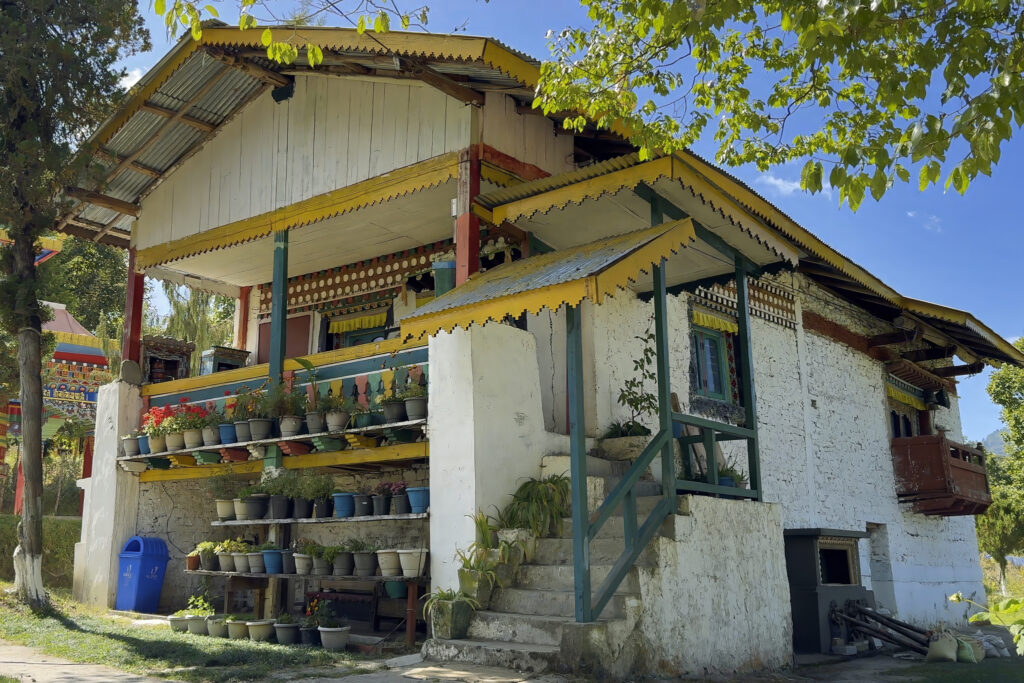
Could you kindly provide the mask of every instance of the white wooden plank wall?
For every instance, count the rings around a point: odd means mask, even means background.
[[[573,147],[573,137],[570,133],[555,134],[556,124],[542,116],[530,114],[519,114],[516,110],[516,101],[512,97],[499,93],[487,92],[482,120],[482,142],[523,162],[537,166],[551,174],[574,170],[572,161]]]
[[[143,200],[138,225],[138,248],[154,246],[269,211],[421,161],[469,146],[470,112],[467,106],[426,85],[324,77],[296,77],[296,94],[285,102],[275,103],[268,92],[249,105],[218,134]]]

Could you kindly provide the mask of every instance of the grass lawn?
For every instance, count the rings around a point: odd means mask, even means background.
[[[894,678],[899,677],[931,683],[1008,683],[1016,681],[1024,681],[1024,665],[1020,658],[1001,658],[997,659],[986,659],[976,664],[945,662],[924,663],[911,667],[891,671]]]
[[[0,639],[38,649],[47,654],[78,662],[100,664],[138,674],[167,677],[187,681],[218,681],[251,680],[292,667],[336,667],[329,672],[333,677],[360,672],[360,658],[346,653],[333,653],[320,649],[223,639],[173,632],[166,626],[135,626],[130,619],[110,615],[72,601],[66,591],[51,591],[50,596],[52,606],[47,610],[34,613],[3,590],[11,585],[0,583]]]

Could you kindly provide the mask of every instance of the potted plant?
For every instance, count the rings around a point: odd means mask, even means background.
[[[202,441],[202,445],[206,447],[217,446],[221,444],[219,426],[224,420],[223,415],[218,411],[208,411],[205,417],[201,431]]]
[[[168,616],[167,620],[172,631],[181,632],[188,632],[188,609],[182,609]]]
[[[234,551],[236,541],[230,540],[226,540],[218,543],[215,549],[215,553],[218,559],[219,567],[220,571],[232,572],[236,571],[232,554]]]
[[[348,544],[348,548],[353,553],[354,567],[354,575],[363,577],[375,575],[377,562],[376,552],[378,547],[374,542],[363,539],[351,539]]]
[[[342,396],[329,393],[328,395],[319,399],[320,408],[323,412],[325,417],[327,431],[331,433],[339,432],[345,429],[349,423],[350,411],[349,412],[350,403]]]
[[[300,637],[303,645],[312,646],[320,646],[320,638],[318,630],[318,615],[321,603],[319,598],[313,598],[307,606],[305,612],[303,622],[300,628]]]
[[[394,423],[406,421],[405,401],[399,394],[393,394],[383,398],[381,402],[383,410],[384,419],[386,423]]]
[[[406,598],[408,594],[408,587],[404,581],[384,581],[384,589],[387,596],[393,599],[399,599]]]
[[[295,542],[295,547],[294,558],[296,569],[296,573],[300,575],[308,575],[312,573],[314,565],[314,557],[319,554],[319,544],[305,539],[301,539]]]
[[[233,547],[232,556],[236,572],[247,573],[250,571],[248,554],[250,546],[239,538]]]
[[[166,442],[167,426],[165,423],[167,419],[172,413],[172,406],[160,406],[151,408],[142,416],[142,430],[146,435],[150,452],[155,454],[167,451]]]
[[[371,425],[372,417],[369,407],[363,405],[357,402],[353,402],[349,407],[350,418],[355,428],[364,428]]]
[[[277,520],[290,518],[291,510],[291,497],[294,491],[295,475],[291,472],[285,471],[263,481],[261,487],[262,492],[269,495],[269,518]]]
[[[227,414],[235,405],[235,401],[225,399],[224,408],[215,412],[220,421],[215,426],[217,431],[220,444],[227,445],[233,444],[239,441],[234,423],[234,417]],[[228,392],[224,393],[228,396],[232,395]]]
[[[322,646],[327,650],[332,651],[341,651],[346,648],[350,635],[351,627],[347,626],[342,627],[336,618],[332,614],[320,615],[318,629]]]
[[[239,615],[230,614],[224,619],[228,629],[228,634],[230,639],[249,639],[249,632],[247,622]]]
[[[268,641],[275,632],[275,620],[271,619],[266,620],[248,621],[246,623],[250,640],[259,642],[264,641]]]
[[[149,439],[141,427],[136,433],[137,447],[140,455],[149,455],[150,453]]]
[[[372,504],[370,496],[371,489],[362,486],[359,491],[353,495],[354,507],[354,516],[358,517],[365,516],[372,516],[373,510]]]
[[[328,474],[315,474],[308,470],[304,470],[298,477],[295,489],[295,503],[296,510],[294,514],[296,518],[308,517],[323,518],[330,516],[329,510],[333,485],[333,478]],[[300,499],[304,504],[303,514],[299,515]]]
[[[430,621],[432,634],[436,638],[448,640],[465,638],[468,631],[469,625],[473,610],[480,609],[479,604],[471,597],[451,589],[439,589],[428,595],[424,607],[424,612]]]
[[[333,575],[338,576],[350,576],[353,574],[354,564],[353,554],[348,543],[347,542],[335,547],[335,555],[333,559]]]
[[[409,501],[411,513],[418,514],[425,513],[429,507],[429,487],[408,487],[406,491]]]
[[[325,558],[325,554],[327,547],[323,546],[319,546],[311,553],[313,561],[313,566],[312,573],[319,576],[328,575],[333,573],[332,562]]]
[[[499,544],[507,544],[511,546],[521,548],[524,561],[531,561],[535,554],[537,538],[529,529],[510,526],[508,528],[504,528],[502,516],[499,515],[496,520],[499,527],[497,533]]]
[[[281,549],[282,573],[292,575],[297,574],[294,556],[294,550],[290,548]]]
[[[403,576],[411,578],[421,576],[425,566],[425,561],[428,551],[424,548],[419,549],[401,549],[397,550]]]
[[[243,443],[251,440],[251,433],[249,423],[249,419],[253,417],[253,409],[257,400],[257,397],[248,387],[244,385],[235,392],[234,399],[232,406],[232,415],[233,425],[235,429],[236,439],[235,443]]]
[[[425,419],[427,415],[428,395],[426,387],[422,385],[413,383],[408,385],[402,393],[401,397],[404,401],[406,413],[409,420],[416,420]]]
[[[216,571],[218,566],[215,551],[218,544],[212,541],[203,541],[198,544],[193,551],[199,556],[200,562],[203,570],[210,571]]]
[[[304,415],[306,411],[306,397],[304,393],[297,391],[293,391],[292,386],[285,382],[275,382],[266,394],[267,411],[268,416],[278,418],[282,437],[291,437],[300,433]]]
[[[277,545],[271,542],[268,542],[261,545],[257,548],[263,555],[263,562],[265,574],[279,574],[283,573],[283,564],[281,550]]]
[[[125,457],[132,457],[140,454],[139,440],[137,434],[132,434],[130,435],[122,436],[121,439],[123,452]]]
[[[307,410],[305,415],[307,430],[310,434],[318,434],[324,432],[324,410],[321,404],[317,371],[312,362],[305,358],[295,358],[296,362],[300,364],[306,372],[306,376],[310,386]]]
[[[382,516],[390,514],[392,494],[392,490],[390,482],[380,482],[374,489],[374,494],[372,497],[372,511],[374,516]]]
[[[496,563],[489,556],[485,549],[473,543],[467,551],[458,550],[455,557],[461,564],[458,572],[460,591],[473,599],[480,605],[480,609],[486,609],[489,604],[493,589],[497,583],[495,571]]]
[[[300,642],[299,625],[294,616],[287,612],[280,613],[275,622],[274,626],[277,642],[281,644],[292,645]]]
[[[202,430],[206,425],[209,412],[201,406],[194,404],[187,404],[187,397],[182,397],[174,418],[174,425],[175,431],[181,431],[184,444],[184,448],[192,449],[202,447],[204,443]]]
[[[227,638],[228,636],[228,631],[227,624],[225,620],[225,615],[213,615],[208,617],[207,618],[206,623],[208,635],[212,637]]]
[[[402,514],[409,514],[411,509],[407,492],[408,485],[406,481],[397,481],[389,482],[389,486],[392,498],[392,512],[397,515]]]
[[[381,571],[381,576],[399,576],[401,571],[401,566],[398,551],[394,549],[377,550],[377,561]]]
[[[264,494],[261,483],[256,483],[248,486],[242,489],[239,496],[244,504],[246,519],[251,520],[259,520],[263,519],[267,511],[269,497]]]
[[[232,478],[229,472],[211,477],[207,480],[208,489],[215,500],[217,514],[219,521],[226,521],[236,519],[236,514],[234,503],[234,497],[238,492],[240,488],[238,481]]]
[[[195,571],[200,569],[201,562],[198,549],[194,549],[186,555],[186,571]]]
[[[270,399],[267,392],[257,389],[252,394],[252,400],[249,406],[249,416],[248,423],[251,440],[256,441],[265,440],[271,436],[273,424],[270,413]]]
[[[513,495],[513,499],[500,514],[501,520],[500,526],[507,528],[528,528],[535,537],[558,535],[563,518],[569,515],[571,507],[571,486],[569,477],[562,475],[552,475],[541,479],[532,478],[522,483]]]
[[[348,492],[342,492],[336,491],[332,494],[334,510],[334,516],[337,518],[343,518],[352,517],[355,513],[354,493]]]
[[[246,554],[248,559],[249,573],[258,574],[266,574],[262,550],[262,546],[255,546],[250,548]]]
[[[186,608],[184,611],[187,621],[187,630],[191,633],[198,635],[208,635],[206,623],[207,618],[215,613],[212,605],[209,601],[205,594],[196,594],[189,597]]]

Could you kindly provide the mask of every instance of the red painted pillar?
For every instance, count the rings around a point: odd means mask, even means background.
[[[144,294],[145,289],[144,280],[144,275],[135,271],[136,251],[133,246],[129,251],[128,276],[124,325],[121,349],[122,349],[122,359],[141,362],[141,336]]]
[[[84,438],[83,455],[82,479],[90,478],[93,458],[94,436],[88,436]],[[85,491],[80,489],[79,516],[82,516],[84,507],[84,499]]]
[[[250,312],[251,286],[240,287],[239,293],[238,306],[239,323],[238,328],[238,334],[235,340],[235,348],[240,349],[245,349],[248,335],[248,327]]]
[[[460,153],[457,193],[455,238],[456,248],[456,285],[463,283],[473,274],[480,270],[480,228],[479,219],[472,211],[472,202],[480,192],[480,172],[479,145],[472,145]]]

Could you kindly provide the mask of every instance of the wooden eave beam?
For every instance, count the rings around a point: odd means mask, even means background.
[[[986,363],[980,362],[970,364],[937,368],[933,368],[929,371],[940,377],[946,378],[964,375],[971,375],[979,373],[984,369]]]
[[[138,216],[140,209],[138,205],[97,192],[78,187],[67,187],[64,194],[74,199],[94,205],[113,210],[134,217]]]
[[[133,161],[129,163],[129,169],[131,170],[153,178],[160,178],[162,175],[159,170],[143,165]],[[118,164],[124,159],[106,149],[97,149],[93,155],[108,161]]]
[[[483,106],[485,99],[483,94],[465,86],[435,71],[421,62],[402,58],[400,62],[404,69],[408,71],[415,77],[449,96],[468,104],[476,106]]]
[[[154,104],[146,101],[141,107],[141,110],[158,115],[164,118],[174,118],[178,112]],[[181,122],[205,132],[210,132],[215,129],[216,125],[201,120],[191,116],[184,115],[179,118]]]
[[[948,346],[952,346],[956,348],[956,355],[969,363],[974,363],[981,362],[983,358],[971,350],[963,346],[963,344],[914,315],[906,311],[902,311],[901,317],[913,322],[923,331],[923,335],[925,340],[937,345]]]
[[[902,352],[901,355],[904,359],[914,362],[938,360],[952,357],[956,352],[956,346],[942,346],[925,349],[915,350]]]
[[[252,63],[239,56],[228,53],[221,49],[213,47],[204,47],[205,52],[213,58],[241,71],[265,83],[278,87],[290,84],[293,81],[291,77],[275,72]]]
[[[918,326],[911,330],[900,330],[890,333],[876,335],[868,339],[869,347],[875,347],[912,342],[918,340],[921,334],[921,330]]]

